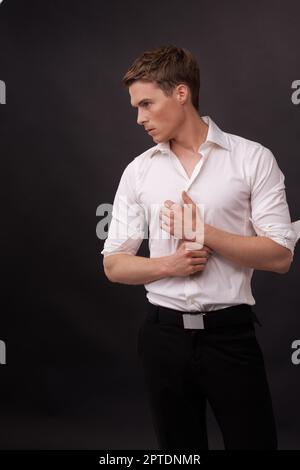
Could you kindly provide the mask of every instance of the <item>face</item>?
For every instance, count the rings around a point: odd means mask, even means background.
[[[182,86],[175,87],[171,96],[166,96],[162,90],[153,82],[137,80],[129,88],[129,92],[131,99],[131,105],[138,108],[137,123],[145,127],[146,132],[153,129],[149,134],[156,143],[167,141],[174,137],[177,133],[184,120],[184,110],[182,105],[183,95],[177,92]],[[187,92],[183,90],[183,94]]]

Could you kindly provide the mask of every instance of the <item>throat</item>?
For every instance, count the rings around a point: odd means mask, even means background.
[[[178,155],[173,151],[174,154],[177,158],[184,169],[190,179],[192,175],[196,166],[201,159],[203,157],[198,153],[196,153],[188,155]]]

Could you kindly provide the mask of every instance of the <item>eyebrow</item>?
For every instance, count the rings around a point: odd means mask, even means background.
[[[145,103],[143,102],[150,101],[150,99],[149,98],[145,98],[143,99],[139,102],[137,106],[139,106],[143,104]],[[137,107],[132,104],[131,105],[133,107]]]

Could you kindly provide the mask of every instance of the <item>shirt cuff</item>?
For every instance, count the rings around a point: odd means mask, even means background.
[[[130,238],[124,241],[120,240],[109,239],[106,239],[103,249],[100,254],[104,255],[104,257],[109,255],[112,254],[122,253],[132,255],[136,255],[143,240],[143,238],[134,239]]]
[[[104,258],[110,256],[110,255],[119,254],[125,254],[134,256],[133,253],[125,251],[119,250],[121,251],[111,251],[111,252],[106,250],[102,250],[104,251],[101,251],[101,255],[102,254]]]
[[[249,218],[258,236],[263,236],[267,237],[271,239],[277,243],[287,248],[291,251],[292,255],[294,255],[294,249],[297,242],[300,236],[300,223],[299,226],[299,233],[294,230],[295,225],[300,221],[290,224],[281,223],[277,223],[271,224],[272,223],[258,225],[252,220],[254,219]]]

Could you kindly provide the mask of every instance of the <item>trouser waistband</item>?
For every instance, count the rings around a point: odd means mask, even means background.
[[[217,310],[206,312],[189,312],[181,311],[156,305],[153,304],[147,300],[147,310],[148,314],[155,318],[157,322],[177,325],[187,329],[208,329],[232,325],[244,324],[256,322],[261,326],[262,326],[259,320],[249,304],[240,304]]]

